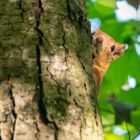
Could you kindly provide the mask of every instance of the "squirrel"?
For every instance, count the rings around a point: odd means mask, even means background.
[[[104,75],[108,68],[110,63],[117,58],[123,53],[125,49],[125,45],[124,44],[120,44],[117,42],[110,36],[104,32],[99,29],[97,29],[93,32],[92,33],[92,45],[91,49],[92,57],[92,65],[93,77],[95,81],[94,80],[95,86],[95,92],[97,96],[99,92],[99,90],[100,84],[102,80]]]

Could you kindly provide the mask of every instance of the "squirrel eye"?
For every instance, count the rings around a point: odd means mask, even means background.
[[[111,51],[112,53],[115,49],[115,45],[112,45],[111,47]]]

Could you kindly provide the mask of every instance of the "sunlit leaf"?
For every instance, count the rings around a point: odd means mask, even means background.
[[[108,140],[126,140],[124,136],[121,136],[121,137],[118,135],[111,133],[106,133],[105,135],[105,139]]]
[[[116,4],[115,0],[98,0],[96,1],[98,5],[99,4],[100,4],[104,6],[109,7],[113,9],[116,7]]]

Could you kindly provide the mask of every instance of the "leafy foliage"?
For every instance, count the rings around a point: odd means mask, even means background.
[[[136,43],[140,44],[140,43],[137,39],[139,35],[140,31],[140,22],[138,21],[131,20],[125,22],[121,22],[117,20],[115,15],[116,5],[116,1],[114,0],[96,0],[94,3],[93,0],[86,0],[87,6],[87,10],[89,19],[99,18],[101,21],[101,29],[109,34],[116,40],[121,43],[123,43],[128,44],[128,48],[123,56],[116,60],[112,63],[103,80],[102,83],[100,91],[99,102],[103,123],[106,140],[125,140],[134,138],[138,133],[139,130],[140,132],[140,120],[139,122],[140,116],[140,56],[137,52],[135,46]],[[135,105],[137,109],[131,113],[131,124],[127,124],[124,122],[121,124],[116,125],[121,129],[122,129],[121,132],[125,131],[127,132],[120,134],[120,132],[116,133],[115,132],[113,128],[116,126],[114,122],[115,122],[115,112],[112,106],[108,101],[107,103],[107,97],[111,95],[115,94],[117,98],[118,101],[122,103],[129,103]],[[132,88],[128,86],[128,77],[130,76],[136,79],[136,86]],[[124,85],[128,88],[126,89],[121,87],[125,86]]]

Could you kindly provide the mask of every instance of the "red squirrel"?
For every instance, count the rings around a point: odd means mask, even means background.
[[[99,29],[96,29],[95,32],[92,33],[92,43],[93,45],[91,49],[92,53],[92,63],[93,77],[95,81],[95,89],[97,96],[99,92],[99,90],[100,84],[103,77],[108,68],[111,61],[119,57],[123,53],[125,49],[125,45],[124,44],[120,44],[117,42],[111,37],[104,32]]]

